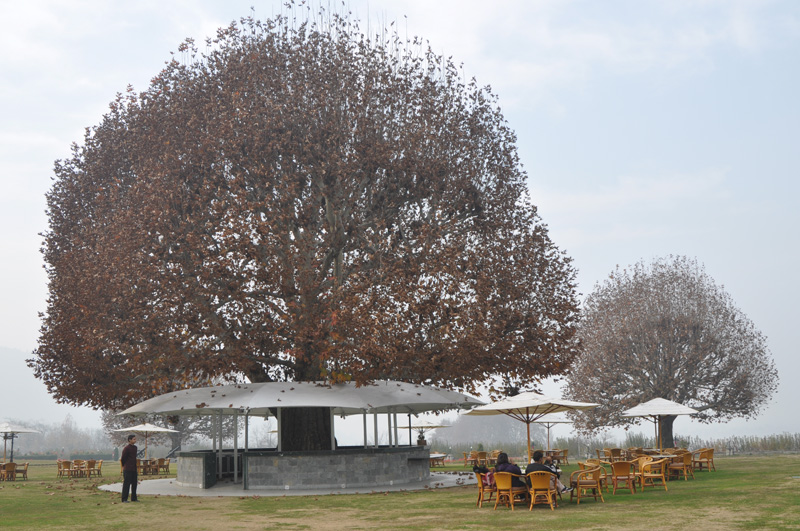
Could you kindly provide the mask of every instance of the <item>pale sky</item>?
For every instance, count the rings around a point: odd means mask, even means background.
[[[770,408],[756,420],[704,425],[680,418],[675,425],[677,434],[709,437],[800,432],[800,415],[791,409],[800,401],[800,387],[791,382],[800,369],[794,335],[800,289],[798,274],[800,211],[796,206],[800,183],[800,1],[673,0],[597,1],[350,0],[345,5],[372,30],[394,23],[401,36],[422,36],[438,52],[450,57],[481,85],[492,85],[508,122],[517,133],[519,154],[528,174],[532,198],[558,246],[573,257],[584,296],[616,267],[673,253],[696,257],[768,338],[782,382]],[[99,413],[56,405],[23,362],[37,345],[39,313],[46,308],[47,289],[38,235],[47,228],[44,195],[51,185],[53,161],[69,156],[71,142],[82,142],[84,128],[98,124],[110,101],[129,84],[141,92],[187,36],[201,44],[220,27],[253,12],[261,19],[285,9],[279,0],[218,1],[0,0],[0,177],[1,181],[0,340],[4,381],[10,376],[19,385],[0,387],[0,419],[27,419],[60,422],[68,411],[81,425],[99,424]],[[558,427],[555,435],[567,435],[568,428]],[[545,390],[559,394],[554,383]]]

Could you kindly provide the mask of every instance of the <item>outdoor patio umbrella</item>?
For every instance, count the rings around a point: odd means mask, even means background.
[[[6,446],[9,439],[11,440],[10,462],[13,462],[14,458],[13,459],[14,440],[19,433],[39,433],[38,431],[18,426],[12,425],[6,422],[0,424],[0,433],[2,433],[4,442],[4,447],[3,460],[5,463],[6,457]]]
[[[662,398],[656,398],[638,405],[623,412],[621,416],[626,417],[645,417],[656,424],[656,434],[659,450],[662,450],[661,424],[663,417],[678,415],[689,415],[698,413],[698,411],[682,404]]]
[[[550,430],[555,424],[566,423],[571,423],[572,421],[565,417],[557,415],[547,415],[540,418],[534,422],[545,426],[547,431],[547,450],[550,450]]]
[[[155,433],[164,433],[169,432],[176,433],[179,431],[147,423],[134,426],[113,430],[111,431],[120,432],[131,432],[143,434],[145,437],[145,458],[147,458],[147,453],[148,437]]]
[[[504,414],[525,423],[527,428],[528,462],[531,458],[530,441],[530,424],[548,414],[576,410],[592,409],[600,404],[579,402],[550,397],[533,392],[525,392],[502,400],[474,408],[463,414],[470,415],[493,415]]]

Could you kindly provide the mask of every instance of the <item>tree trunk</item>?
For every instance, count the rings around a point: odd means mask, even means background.
[[[286,408],[281,410],[281,421],[280,425],[281,449],[285,451],[296,451],[331,450],[331,439],[332,430],[331,419],[331,409],[326,407],[315,407],[313,408]]]
[[[663,448],[670,448],[674,447],[673,428],[673,423],[676,417],[675,415],[669,415],[661,418],[661,436]]]

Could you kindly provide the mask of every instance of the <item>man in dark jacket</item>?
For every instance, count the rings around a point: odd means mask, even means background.
[[[549,472],[552,476],[551,481],[554,487],[563,493],[570,492],[572,488],[567,488],[560,482],[559,478],[560,474],[550,461],[550,463],[543,463],[543,451],[538,450],[533,453],[533,462],[526,467],[525,474],[541,471]]]
[[[123,449],[120,460],[122,466],[123,474],[122,503],[127,503],[130,490],[130,497],[132,502],[138,502],[137,493],[138,474],[137,473],[137,457],[138,449],[136,445],[136,435],[128,435],[128,445]]]

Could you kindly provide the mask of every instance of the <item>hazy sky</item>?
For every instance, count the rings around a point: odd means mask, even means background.
[[[800,369],[794,332],[797,326],[800,209],[796,205],[800,185],[800,1],[659,1],[357,1],[345,3],[372,30],[394,23],[401,36],[422,36],[437,51],[463,65],[466,75],[493,87],[508,122],[518,135],[518,149],[528,175],[532,197],[557,244],[574,258],[583,295],[615,268],[662,255],[683,254],[697,258],[766,335],[782,379],[772,406],[759,419],[709,426],[678,419],[676,433],[717,436],[800,432],[800,416],[791,408],[800,402],[800,387],[791,383]],[[97,422],[97,413],[56,407],[23,363],[37,344],[39,313],[45,309],[47,294],[38,234],[47,229],[44,194],[51,185],[53,161],[69,156],[70,143],[82,141],[84,128],[98,124],[110,101],[129,84],[143,91],[186,36],[202,44],[216,29],[252,12],[261,19],[283,10],[281,1],[222,1],[0,0],[0,176],[1,182],[0,341],[4,381],[10,376],[18,385],[0,387],[0,418],[60,421],[68,410],[81,423]]]

